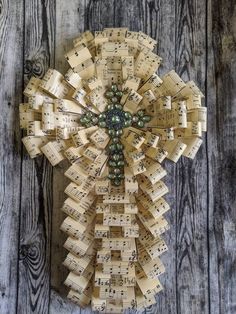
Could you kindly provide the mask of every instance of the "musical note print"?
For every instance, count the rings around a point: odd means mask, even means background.
[[[60,226],[60,230],[66,234],[67,238],[63,246],[69,252],[62,264],[70,271],[64,283],[69,288],[68,299],[83,308],[91,304],[92,310],[101,313],[112,313],[143,312],[146,308],[158,302],[155,295],[163,289],[160,281],[165,269],[160,256],[169,249],[162,236],[170,227],[165,215],[170,208],[165,199],[169,189],[165,179],[168,173],[164,166],[165,160],[176,162],[183,156],[193,160],[203,141],[202,136],[206,130],[207,120],[207,110],[202,104],[203,94],[193,81],[186,82],[173,70],[160,77],[157,72],[163,59],[153,51],[158,42],[143,32],[130,31],[125,27],[107,28],[96,32],[86,31],[73,40],[74,46],[65,56],[70,68],[64,75],[54,69],[49,69],[42,78],[32,77],[24,91],[28,101],[19,105],[20,127],[24,129],[26,134],[22,140],[31,159],[44,154],[53,166],[66,167],[64,174],[69,181],[65,189],[66,198],[61,209],[66,215]]]

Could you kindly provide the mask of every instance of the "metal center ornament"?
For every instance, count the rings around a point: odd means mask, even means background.
[[[93,125],[97,125],[102,128],[106,128],[111,140],[108,146],[108,151],[109,159],[108,163],[110,168],[108,177],[114,185],[119,186],[124,178],[124,170],[125,160],[123,152],[124,145],[121,142],[121,136],[123,133],[123,129],[127,127],[134,126],[139,128],[143,128],[147,122],[151,120],[150,116],[145,114],[145,110],[138,110],[136,114],[133,115],[129,112],[123,110],[123,106],[120,102],[123,92],[118,89],[117,85],[113,84],[110,89],[106,91],[105,95],[109,102],[105,111],[101,113],[97,116],[90,112],[88,112],[81,116],[80,121],[83,126],[89,127]]]

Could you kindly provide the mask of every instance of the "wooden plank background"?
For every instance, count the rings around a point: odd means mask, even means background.
[[[205,103],[208,108],[208,130],[203,145],[194,161],[183,158],[177,165],[166,163],[169,175],[166,182],[170,189],[168,200],[172,207],[167,217],[172,227],[165,237],[170,250],[162,257],[167,271],[161,278],[165,290],[157,296],[157,304],[147,309],[144,313],[173,314],[197,314],[201,313],[228,314],[236,313],[236,143],[236,4],[234,0],[73,0],[66,1],[34,0],[0,0],[0,146],[0,314],[29,313],[45,314],[92,313],[89,309],[82,310],[65,299],[66,290],[62,283],[68,273],[61,264],[66,252],[62,248],[65,238],[58,229],[65,215],[60,210],[64,197],[63,191],[67,182],[63,175],[63,167],[59,166],[53,169],[43,157],[31,161],[22,146],[19,127],[18,104],[24,101],[22,92],[31,75],[42,77],[49,65],[63,72],[68,68],[62,54],[71,48],[73,39],[78,33],[88,29],[99,30],[105,27],[127,26],[132,30],[141,30],[158,40],[158,52],[164,60],[160,73],[164,73],[173,68],[186,80],[195,80],[205,94]]]

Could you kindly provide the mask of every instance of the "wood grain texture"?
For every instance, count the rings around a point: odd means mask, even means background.
[[[207,183],[207,167],[206,148],[203,144],[194,161],[183,157],[176,165],[177,168],[175,180],[176,188],[176,276],[177,284],[176,288],[177,294],[177,313],[208,313],[209,309],[208,300],[208,257],[207,234],[207,191],[206,187]],[[176,1],[176,23],[175,52],[176,72],[185,80],[194,80],[205,95],[206,57],[206,14],[205,1]]]
[[[236,85],[236,79],[235,75],[236,67],[235,63],[236,39],[236,7],[234,1],[209,1],[208,8],[208,51],[207,102],[210,113],[208,116],[209,124],[209,131],[207,135],[208,161],[208,174],[209,180],[208,185],[209,201],[208,205],[209,217],[209,276],[210,312],[218,314],[222,313],[229,314],[236,312],[236,302],[235,298],[236,288],[236,197],[235,189],[236,183],[236,142],[235,138],[236,132],[236,99],[235,95]]]
[[[0,2],[0,62],[1,66],[0,73],[0,102],[1,106],[0,125],[1,136],[0,137],[0,253],[0,313],[15,313],[17,304],[17,288],[18,266],[19,225],[21,192],[20,194],[21,182],[21,133],[19,130],[19,117],[17,104],[22,101],[22,79],[23,67],[22,63],[23,53],[23,44],[21,35],[23,31],[24,22],[23,17],[23,6],[21,2],[17,2],[6,0]]]
[[[45,158],[41,157],[31,161],[24,149],[22,164],[21,216],[20,231],[20,255],[19,262],[18,301],[17,313],[48,313],[50,286],[50,256],[51,234],[52,194],[52,168]],[[23,38],[24,46],[24,79],[26,84],[31,75],[42,77],[49,66],[54,66],[54,42],[55,8],[50,1],[26,1],[24,2],[25,20],[25,30]]]
[[[63,175],[63,166],[52,169],[44,157],[31,161],[21,146],[18,115],[18,104],[23,101],[22,93],[23,87],[31,75],[42,76],[50,65],[63,72],[68,68],[63,56],[72,46],[72,39],[86,29],[99,30],[105,27],[127,26],[131,30],[142,30],[158,40],[158,53],[163,59],[162,74],[174,68],[185,79],[194,79],[206,95],[209,125],[206,139],[194,162],[183,157],[177,165],[165,163],[169,175],[166,182],[170,190],[168,197],[171,209],[167,216],[172,229],[164,236],[170,250],[162,256],[167,271],[160,279],[166,289],[157,296],[157,304],[147,309],[144,313],[161,314],[197,314],[201,313],[232,314],[236,312],[236,215],[235,209],[236,133],[235,80],[236,40],[236,6],[234,0],[193,0],[75,0],[71,1],[29,0],[20,1],[4,0],[0,2],[0,59],[1,63],[0,80],[1,131],[0,146],[1,192],[0,229],[0,313],[14,313],[87,314],[92,312],[89,308],[82,310],[64,298],[67,291],[63,285],[67,272],[61,264],[66,253],[62,247],[65,237],[58,229],[65,215],[60,210],[64,197],[63,190],[67,182]]]

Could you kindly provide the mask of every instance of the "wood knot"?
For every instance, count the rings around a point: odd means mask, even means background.
[[[43,67],[42,63],[40,59],[30,59],[32,60],[27,59],[25,62],[25,74],[29,76],[35,76],[42,77],[44,73]]]
[[[28,255],[30,245],[21,245],[20,250],[19,254],[20,252],[20,259],[25,259]]]

